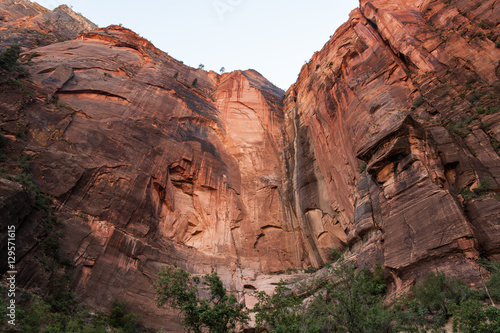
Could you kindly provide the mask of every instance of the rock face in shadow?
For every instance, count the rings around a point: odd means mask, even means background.
[[[500,181],[500,131],[498,7],[494,1],[436,1],[366,0],[302,69],[297,81],[285,94],[254,70],[237,71],[220,75],[183,65],[128,29],[116,26],[98,29],[64,7],[51,12],[27,1],[1,1],[1,33],[21,40],[25,48],[33,48],[33,32],[46,29],[38,23],[53,17],[54,35],[69,40],[33,49],[21,54],[31,79],[22,81],[34,96],[29,98],[7,89],[0,90],[0,127],[11,143],[31,155],[30,166],[36,186],[53,197],[65,230],[61,253],[76,264],[73,280],[76,291],[88,304],[101,311],[109,307],[116,296],[130,303],[150,327],[179,331],[177,312],[155,308],[153,283],[160,266],[174,263],[199,275],[216,270],[226,285],[252,308],[254,290],[269,290],[282,276],[273,274],[288,270],[321,266],[330,261],[330,249],[342,250],[362,268],[381,263],[393,292],[398,292],[430,270],[438,269],[478,284],[481,270],[474,262],[478,258],[500,259],[500,207],[498,196]],[[29,253],[19,264],[21,281],[27,289],[44,285],[35,276]],[[18,185],[1,182],[9,201],[19,199],[28,209],[34,204]],[[16,221],[24,219],[24,208],[11,214]],[[20,37],[16,32],[23,27],[33,28]]]
[[[303,67],[298,80],[286,93],[284,107],[289,151],[296,166],[290,173],[295,181],[293,193],[299,214],[306,216],[310,210],[318,208],[318,182],[325,190],[319,197],[327,201],[320,206],[333,208],[336,221],[346,230],[349,253],[354,256],[361,267],[371,267],[376,263],[382,264],[397,290],[405,283],[421,276],[430,270],[439,269],[473,283],[479,280],[479,269],[474,261],[481,255],[492,259],[497,258],[500,250],[494,240],[500,229],[498,222],[499,150],[499,73],[500,50],[497,46],[499,9],[494,1],[484,1],[480,4],[467,1],[375,1],[361,1],[360,8],[353,11],[348,22],[341,27],[324,47]]]

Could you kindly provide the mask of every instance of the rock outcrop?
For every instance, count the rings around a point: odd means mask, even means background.
[[[66,222],[62,252],[76,264],[75,282],[77,291],[95,308],[104,309],[117,297],[133,303],[138,311],[145,314],[145,321],[161,327],[174,320],[155,308],[152,283],[161,265],[174,262],[197,273],[210,273],[214,268],[229,286],[251,302],[253,289],[279,281],[279,277],[269,278],[265,274],[307,265],[308,255],[302,231],[296,227],[283,185],[285,179],[282,105],[283,92],[254,71],[239,71],[221,75],[190,68],[175,60],[129,30],[116,25],[82,34],[78,39],[35,49],[22,55],[31,59],[28,67],[36,100],[26,106],[26,151],[31,154],[30,168],[36,185],[57,200],[59,213]],[[28,288],[42,282],[27,279],[33,268],[26,266],[19,279],[28,281]],[[15,121],[3,127],[6,132],[16,130]],[[15,109],[3,115],[20,114]]]
[[[291,172],[297,180],[294,193],[299,207],[295,209],[303,215],[319,207],[329,207],[335,211],[335,219],[346,231],[348,247],[360,266],[371,267],[377,262],[384,266],[389,278],[398,286],[436,268],[474,283],[479,280],[479,269],[474,262],[480,255],[498,259],[499,249],[493,240],[499,233],[499,202],[494,197],[499,185],[498,157],[499,83],[498,69],[500,56],[497,40],[498,32],[499,9],[494,1],[420,1],[361,1],[360,9],[352,11],[349,22],[342,26],[320,52],[316,53],[302,69],[299,79],[287,92],[285,102],[289,148],[296,163],[306,164]],[[309,202],[316,195],[318,181],[326,190],[325,203]],[[298,189],[314,188],[303,193]]]
[[[498,5],[492,0],[475,3],[463,0],[443,1],[363,0],[347,21],[302,69],[297,81],[285,94],[253,70],[237,71],[220,75],[183,65],[128,29],[117,26],[97,29],[62,6],[53,13],[27,1],[3,1],[0,5],[2,18],[0,33],[18,38],[12,27],[29,27],[40,32],[69,20],[70,29],[49,31],[68,40],[37,48],[28,33],[22,37],[30,80],[22,81],[34,96],[27,99],[6,89],[0,91],[0,129],[9,136],[9,143],[31,155],[30,167],[36,186],[53,197],[65,230],[61,252],[76,264],[73,282],[76,290],[94,309],[105,310],[116,296],[130,303],[151,327],[179,330],[177,313],[156,309],[152,284],[161,265],[174,263],[200,275],[216,270],[226,284],[252,307],[254,290],[270,290],[282,271],[323,266],[330,259],[330,249],[342,250],[362,268],[381,264],[395,293],[430,270],[441,269],[472,284],[480,282],[481,268],[474,263],[478,257],[500,260],[500,204],[497,198],[500,184],[500,131]],[[19,263],[20,277],[27,289],[41,286],[28,255]],[[55,21],[45,26],[38,24],[48,17]],[[6,197],[23,196],[18,188]],[[15,219],[22,220],[22,208]],[[32,206],[27,196],[22,202]]]
[[[80,14],[75,12],[66,5],[62,5],[51,11],[34,2],[26,0],[0,0],[0,51],[2,51],[11,45],[17,43],[28,49],[47,45],[66,40],[75,39],[81,32],[93,30],[97,28],[95,24],[88,20]]]

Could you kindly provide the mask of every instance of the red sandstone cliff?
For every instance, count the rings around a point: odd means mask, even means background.
[[[498,24],[500,9],[494,1],[374,1],[361,1],[360,9],[352,11],[349,22],[342,26],[320,52],[315,53],[310,62],[303,67],[298,80],[287,92],[284,105],[289,149],[298,167],[290,169],[298,210],[306,220],[310,210],[335,211],[335,218],[344,228],[350,253],[356,257],[359,265],[371,267],[375,262],[382,263],[391,279],[397,282],[408,281],[431,269],[437,268],[470,281],[477,281],[479,270],[473,261],[481,255],[493,259],[500,258],[498,245],[500,208],[497,193],[500,179],[499,136],[499,71]],[[482,185],[482,196],[465,201],[459,193],[477,188]],[[323,202],[310,200],[320,187],[326,188]],[[359,172],[361,163],[367,171]]]
[[[281,165],[284,144],[282,136],[283,122],[282,104],[283,92],[254,71],[239,71],[222,75],[190,68],[171,58],[129,30],[115,26],[82,34],[75,40],[39,48],[24,54],[25,59],[34,55],[28,67],[32,82],[29,87],[37,94],[30,103],[10,103],[3,116],[18,120],[3,124],[3,130],[12,135],[20,126],[17,116],[24,110],[26,131],[25,150],[33,156],[30,165],[36,184],[45,192],[56,198],[59,212],[65,222],[65,234],[61,251],[76,264],[75,283],[77,292],[85,297],[90,305],[100,309],[107,307],[118,296],[134,304],[137,310],[145,314],[145,321],[161,327],[176,319],[155,308],[152,282],[161,264],[176,263],[198,273],[207,273],[215,268],[230,287],[240,292],[242,298],[262,284],[260,275],[308,264],[301,230],[295,228],[282,184],[286,176]],[[18,278],[30,288],[43,287],[48,281],[38,276],[33,279],[33,268],[40,265],[28,258]]]
[[[97,26],[78,13],[73,12],[68,6],[62,5],[51,11],[34,2],[26,0],[0,0],[0,49],[3,50],[14,43],[18,43],[29,50],[36,47],[76,38],[78,34],[84,31],[89,31],[97,28]]]
[[[0,90],[1,131],[7,135],[10,149],[18,148],[33,156],[30,165],[36,185],[54,198],[66,230],[61,251],[77,265],[73,279],[76,291],[93,307],[104,310],[117,295],[134,305],[145,321],[158,328],[177,321],[175,314],[166,315],[155,307],[152,282],[160,265],[176,262],[195,273],[207,273],[216,268],[223,281],[251,306],[253,289],[267,289],[281,277],[265,275],[290,268],[319,267],[328,261],[329,248],[343,250],[363,268],[380,262],[394,291],[434,267],[476,284],[479,272],[474,262],[479,256],[500,259],[500,205],[497,194],[500,183],[500,130],[498,8],[495,2],[372,0],[362,2],[348,20],[302,70],[297,81],[285,94],[255,71],[238,71],[221,75],[184,66],[126,28],[115,26],[83,33],[75,39],[30,50],[22,56],[34,55],[27,66],[32,80],[23,83],[36,95],[29,99],[13,88]],[[9,209],[7,222],[15,219],[26,241],[19,279],[26,288],[44,288],[49,280],[37,260],[29,255],[38,249],[32,219],[24,220],[33,202],[19,186],[2,180],[3,203],[16,203],[18,210]],[[0,32],[13,37],[17,28],[36,26],[40,15],[54,15],[26,1],[2,1],[0,5],[3,21]],[[62,37],[91,27],[79,20],[76,28],[60,31]],[[34,46],[30,33],[21,38],[27,48]]]

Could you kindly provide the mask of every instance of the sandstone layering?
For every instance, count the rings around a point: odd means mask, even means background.
[[[269,291],[287,269],[319,268],[330,261],[330,248],[341,250],[362,268],[381,264],[393,292],[398,292],[430,270],[439,269],[475,285],[480,281],[481,269],[474,261],[480,257],[500,260],[500,98],[500,44],[499,31],[500,5],[495,1],[361,0],[360,6],[301,70],[297,82],[285,93],[253,70],[218,74],[185,66],[128,29],[117,26],[97,29],[93,24],[63,5],[52,12],[28,1],[1,0],[0,5],[0,48],[4,49],[14,41],[21,42],[31,79],[24,84],[35,96],[28,98],[18,91],[0,89],[0,127],[12,147],[31,155],[30,167],[36,185],[53,198],[64,227],[61,252],[76,265],[72,279],[75,290],[92,307],[106,310],[117,295],[132,304],[150,326],[178,329],[176,313],[156,309],[152,284],[161,265],[175,263],[197,274],[216,270],[227,286],[252,306],[254,289]],[[0,229],[15,222],[23,243],[19,279],[24,288],[46,288],[48,274],[34,256],[41,232],[31,211],[33,199],[19,184],[0,179]],[[295,274],[287,277],[299,279],[305,274]]]

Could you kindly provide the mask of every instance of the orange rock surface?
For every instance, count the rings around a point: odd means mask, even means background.
[[[29,50],[22,57],[34,56],[26,67],[32,75],[26,85],[36,95],[29,102],[6,91],[0,91],[0,126],[12,146],[17,145],[33,156],[29,164],[37,186],[54,197],[65,229],[61,252],[75,263],[74,286],[88,304],[100,310],[108,308],[115,296],[129,302],[151,327],[179,330],[177,313],[156,309],[152,284],[161,265],[175,263],[199,275],[216,270],[226,285],[252,308],[254,289],[270,291],[282,275],[269,275],[292,269],[320,267],[331,260],[330,249],[341,250],[361,268],[381,264],[393,292],[435,268],[477,284],[480,271],[474,260],[481,257],[500,260],[500,204],[497,197],[500,185],[500,87],[499,9],[494,0],[477,3],[467,0],[441,1],[363,0],[350,18],[303,67],[296,83],[285,93],[252,69],[219,75],[183,65],[128,29],[116,26],[91,30],[84,20],[60,33],[63,37],[82,30],[78,38]],[[0,33],[11,36],[24,25],[38,31],[40,15],[56,15],[34,4],[2,1]],[[45,287],[41,266],[28,255],[20,264],[19,282],[27,288]],[[30,198],[13,184],[2,182],[6,197],[30,208]],[[25,221],[19,229],[31,241],[34,232]],[[25,48],[33,47],[30,35],[22,35]],[[21,220],[26,212],[13,210],[8,213]],[[300,280],[304,274],[283,276]]]
[[[14,43],[18,43],[27,49],[76,38],[80,32],[96,29],[96,25],[78,13],[73,12],[68,6],[62,5],[51,11],[34,2],[26,0],[0,0],[0,51]]]
[[[499,200],[492,199],[499,186],[498,126],[500,50],[497,46],[499,10],[494,1],[470,2],[470,1],[361,1],[360,8],[353,11],[349,21],[341,27],[320,52],[315,53],[310,62],[303,66],[298,81],[287,91],[284,107],[289,148],[303,166],[291,171],[299,181],[293,192],[304,216],[319,205],[310,199],[318,190],[300,191],[319,182],[326,190],[328,201],[320,206],[335,210],[335,220],[346,230],[349,253],[355,257],[359,266],[371,267],[377,262],[383,265],[390,281],[408,281],[436,268],[469,281],[478,281],[479,270],[474,261],[481,255],[497,259],[500,251],[492,239],[499,235]],[[481,185],[486,191],[464,201],[460,193],[470,192]]]

